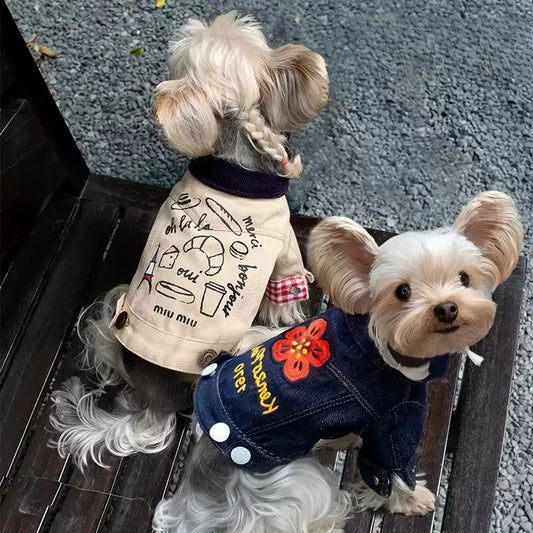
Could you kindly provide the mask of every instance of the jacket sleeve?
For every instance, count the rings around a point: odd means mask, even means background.
[[[413,490],[416,486],[416,451],[421,439],[426,410],[424,405],[417,402],[405,402],[392,409],[384,420],[376,421],[362,434],[363,444],[358,457],[358,466],[360,474],[364,481],[369,487],[382,496],[389,497],[392,489],[392,478],[395,473]]]
[[[284,304],[308,299],[309,295],[307,281],[311,282],[314,281],[312,274],[305,269],[296,237],[293,228],[289,225],[289,231],[284,245],[281,252],[276,261],[267,286],[265,294],[266,298],[276,304]]]

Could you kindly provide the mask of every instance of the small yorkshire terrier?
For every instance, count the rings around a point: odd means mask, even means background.
[[[333,217],[320,222],[310,234],[309,256],[313,273],[338,307],[262,343],[237,357],[224,353],[203,372],[195,390],[196,433],[201,436],[185,466],[184,481],[174,497],[159,503],[153,521],[154,530],[182,533],[227,532],[268,533],[340,531],[353,506],[352,496],[358,509],[383,509],[390,512],[421,516],[434,509],[435,495],[416,479],[416,456],[426,413],[426,382],[444,376],[450,356],[466,351],[478,362],[468,348],[488,334],[497,310],[491,294],[510,275],[517,261],[524,233],[512,198],[500,192],[481,193],[466,205],[451,228],[405,233],[391,238],[379,247],[366,230],[350,219]],[[344,443],[363,439],[358,456],[359,481],[350,491],[340,490],[334,474],[307,454],[322,439],[340,439]]]
[[[290,221],[286,197],[289,178],[298,178],[303,170],[299,154],[291,158],[284,133],[297,129],[315,117],[328,99],[328,77],[323,57],[303,46],[290,44],[270,49],[258,23],[251,17],[231,13],[219,16],[209,25],[191,19],[170,45],[170,79],[156,87],[155,114],[169,144],[193,159],[185,176],[175,185],[159,211],[131,285],[116,287],[85,319],[85,367],[96,372],[100,388],[88,393],[77,378],[69,381],[51,396],[55,406],[50,422],[59,435],[57,446],[61,455],[71,454],[76,464],[82,468],[90,458],[103,467],[103,451],[120,456],[161,451],[172,442],[177,412],[192,408],[192,387],[199,374],[222,350],[235,353],[246,336],[257,313],[265,325],[295,324],[305,318],[300,306],[308,296],[307,280],[313,277],[305,269]],[[97,407],[94,402],[104,385],[125,383],[131,388],[117,396],[117,408],[111,413]]]

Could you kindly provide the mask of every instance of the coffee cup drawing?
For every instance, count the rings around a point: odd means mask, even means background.
[[[213,317],[218,310],[224,296],[227,293],[227,289],[223,286],[217,283],[211,281],[204,284],[204,291],[201,302],[200,313],[206,316]]]

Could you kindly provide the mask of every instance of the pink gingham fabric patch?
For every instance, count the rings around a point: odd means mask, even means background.
[[[268,299],[277,304],[283,304],[301,300],[308,300],[308,289],[305,276],[294,276],[281,280],[277,281],[270,279],[267,286],[265,294]]]

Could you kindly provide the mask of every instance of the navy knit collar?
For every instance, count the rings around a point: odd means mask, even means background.
[[[410,379],[387,364],[384,360],[368,333],[368,315],[349,314],[345,313],[346,320],[349,332],[354,340],[367,356],[375,357],[380,365],[405,379]],[[428,372],[428,376],[422,380],[424,382],[436,380],[445,376],[448,370],[450,354],[444,354],[422,360],[422,364],[429,363]],[[400,360],[393,355],[394,359],[400,364],[407,366]],[[401,358],[406,358],[406,356],[402,356],[398,354]]]
[[[193,176],[206,185],[219,191],[239,197],[255,199],[269,199],[283,197],[288,189],[289,180],[274,173],[268,172],[248,170],[237,164],[210,155],[191,160],[189,170]]]
[[[394,360],[401,365],[410,368],[416,368],[424,365],[431,361],[431,357],[422,358],[407,356],[400,353],[393,349],[389,343],[388,348],[390,353]]]

